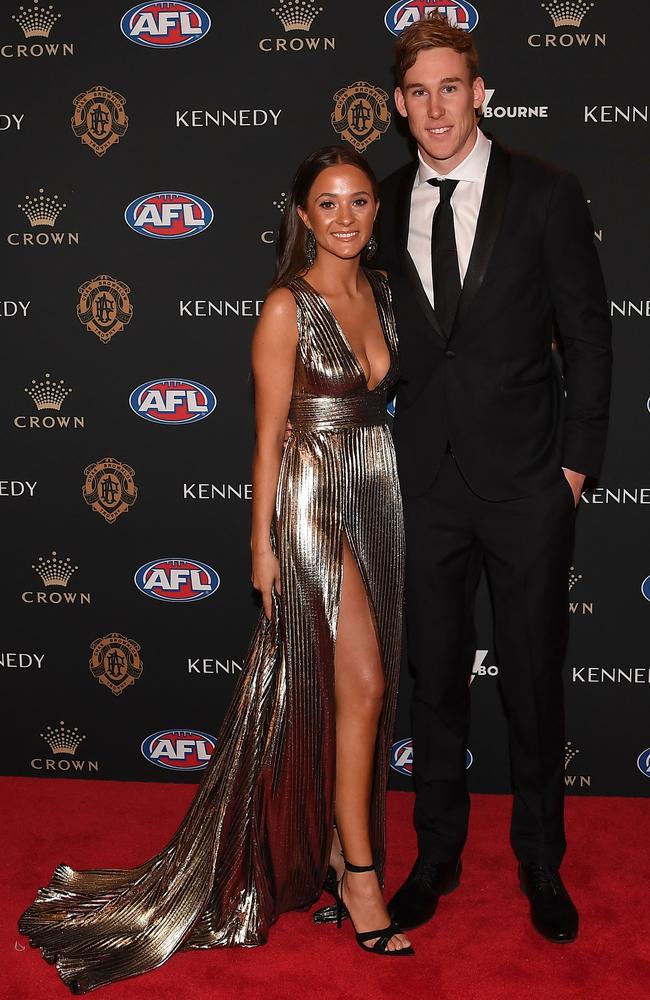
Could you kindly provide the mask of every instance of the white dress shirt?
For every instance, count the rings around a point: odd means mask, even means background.
[[[419,168],[415,177],[411,198],[409,231],[407,247],[418,273],[425,292],[433,308],[434,298],[431,256],[431,239],[433,215],[440,199],[439,188],[426,182],[431,178],[449,179],[459,181],[451,197],[461,285],[466,273],[473,245],[491,149],[491,143],[478,128],[474,147],[464,160],[446,175],[439,174],[423,160],[419,152]]]

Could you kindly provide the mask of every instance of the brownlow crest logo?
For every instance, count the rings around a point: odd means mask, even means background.
[[[81,323],[98,337],[102,343],[109,343],[113,336],[122,331],[132,318],[133,308],[129,297],[131,289],[124,283],[106,274],[101,274],[79,286],[80,299],[77,309],[77,315]]]
[[[91,643],[91,654],[89,665],[92,675],[117,696],[121,694],[141,676],[143,668],[139,644],[119,633],[115,632],[99,638]]]
[[[138,491],[134,481],[134,471],[131,467],[112,458],[104,458],[84,469],[85,480],[82,492],[85,502],[95,511],[103,516],[108,523],[113,524],[118,517],[132,506],[137,498]]]
[[[90,147],[97,156],[103,156],[108,149],[122,138],[128,127],[128,118],[125,113],[125,97],[101,85],[96,85],[74,98],[74,113],[71,119],[72,130],[81,141]]]
[[[355,147],[358,152],[363,153],[370,144],[384,134],[390,124],[391,118],[387,103],[388,93],[364,81],[357,81],[351,85],[341,89],[334,94],[335,108],[331,115],[331,123],[336,133]]]

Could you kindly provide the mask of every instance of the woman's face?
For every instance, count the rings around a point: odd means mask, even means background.
[[[308,194],[305,206],[297,208],[304,225],[313,230],[317,245],[317,253],[326,252],[342,259],[350,259],[359,255],[370,239],[379,204],[373,194],[371,181],[360,168],[347,164],[337,164],[323,170],[315,180]]]

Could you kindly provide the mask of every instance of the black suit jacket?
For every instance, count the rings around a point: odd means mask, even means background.
[[[611,376],[611,328],[604,284],[586,202],[576,178],[524,155],[508,151],[493,141],[474,243],[453,330],[446,338],[428,301],[407,248],[411,192],[418,163],[408,164],[382,183],[379,230],[382,264],[388,272],[398,327],[400,366],[395,426],[395,438],[402,489],[406,495],[419,495],[431,487],[448,441],[464,476],[475,493],[489,500],[508,500],[537,493],[557,481],[562,466],[593,476],[598,475],[605,444]],[[562,358],[563,377],[554,361],[552,343],[554,335]]]

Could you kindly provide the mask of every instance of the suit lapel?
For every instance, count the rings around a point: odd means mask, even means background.
[[[408,236],[410,221],[411,198],[414,180],[418,167],[417,162],[411,169],[405,170],[400,182],[395,203],[396,215],[396,230],[398,246],[399,259],[413,288],[419,305],[433,331],[446,342],[447,338],[438,321],[434,311],[421,283],[417,269],[408,251]]]
[[[482,284],[498,234],[509,188],[510,174],[510,157],[506,150],[493,140],[473,245],[453,328],[455,330],[465,318]]]

